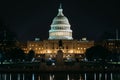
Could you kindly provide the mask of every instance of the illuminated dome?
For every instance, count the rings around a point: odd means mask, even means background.
[[[61,24],[64,25],[62,24],[66,25],[70,25],[67,18],[64,16],[58,15],[60,16],[55,17],[53,20],[52,24],[50,25],[56,25]]]
[[[58,10],[58,15],[54,18],[52,23],[51,26],[51,30],[49,30],[49,39],[63,39],[72,40],[73,39],[72,36],[72,30],[70,28],[71,25],[70,24],[67,18],[67,17],[64,16],[62,7],[61,6],[60,4],[60,8]]]

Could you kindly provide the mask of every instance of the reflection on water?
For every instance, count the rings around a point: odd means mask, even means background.
[[[118,73],[68,73],[70,74],[66,73],[53,73],[55,74],[51,73],[38,73],[40,74],[32,73],[0,73],[0,80],[120,80],[120,74]]]

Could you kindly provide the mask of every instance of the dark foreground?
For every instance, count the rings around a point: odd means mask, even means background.
[[[65,73],[61,72],[63,73],[59,72],[55,72],[57,73],[0,73],[0,80],[120,80],[120,74],[118,73],[95,73],[97,72],[91,73],[67,73],[63,72]]]
[[[119,64],[115,64],[101,63],[91,63],[81,62],[79,63],[69,64],[53,65],[48,65],[45,63],[22,63],[6,64],[0,64],[0,72],[37,72],[35,73],[46,72],[44,73],[49,72],[120,72],[120,66]]]

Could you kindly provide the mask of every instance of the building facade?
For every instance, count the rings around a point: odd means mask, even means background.
[[[27,49],[25,49],[27,53],[31,50],[34,50],[36,54],[36,55],[40,56],[41,55],[45,55],[46,58],[55,58],[58,51],[61,50],[62,50],[63,54],[63,58],[71,57],[75,57],[77,55],[84,55],[85,52],[87,48],[89,48],[93,46],[94,46],[94,41],[89,41],[85,39],[87,38],[82,38],[84,39],[77,41],[79,40],[74,40],[72,36],[72,30],[70,28],[70,24],[67,18],[67,17],[64,16],[62,7],[60,4],[60,8],[58,10],[58,15],[54,18],[52,23],[51,25],[51,29],[49,31],[49,36],[48,40],[46,40],[40,41],[38,38],[34,41],[28,41],[27,44]],[[62,47],[59,46],[59,41],[61,40],[62,42]]]
[[[76,56],[74,55],[76,54],[80,55],[84,55],[85,52],[87,48],[89,48],[94,45],[94,41],[89,41],[85,40],[87,41],[82,40],[84,41],[72,40],[62,40],[62,44],[63,44],[62,48],[59,47],[59,40],[46,40],[42,41],[28,41],[27,44],[27,52],[31,51],[29,50],[34,50],[36,54],[45,54],[46,57],[55,57],[57,53],[57,52],[60,48],[63,52],[64,53],[64,57],[67,57],[68,55],[72,57]]]
[[[104,40],[102,44],[103,46],[107,48],[107,49],[113,53],[120,53],[120,39],[106,39],[108,40]]]

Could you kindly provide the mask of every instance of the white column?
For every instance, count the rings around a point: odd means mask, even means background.
[[[20,74],[18,74],[17,78],[18,76],[18,80],[20,80]]]
[[[32,74],[32,80],[36,79],[34,78],[34,74]]]
[[[23,73],[23,80],[25,79],[25,75]]]

